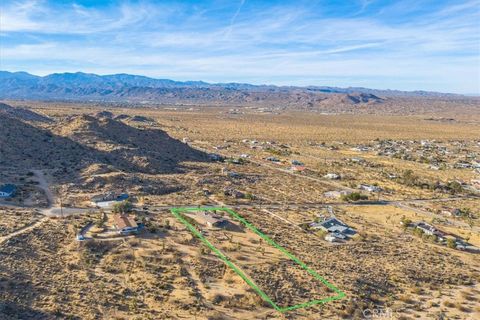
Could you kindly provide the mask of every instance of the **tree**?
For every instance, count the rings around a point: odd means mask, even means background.
[[[456,248],[456,243],[455,239],[451,238],[448,238],[447,241],[447,246],[450,248]]]
[[[414,186],[417,184],[418,180],[418,176],[415,175],[413,171],[409,169],[409,170],[404,171],[402,179],[404,184],[408,186]]]
[[[101,209],[99,213],[100,215],[97,220],[95,224],[98,228],[102,228],[107,220],[107,217],[104,211],[102,210]]]
[[[112,211],[115,213],[119,213],[124,214],[129,212],[132,210],[133,206],[129,200],[127,200],[114,204]]]
[[[411,224],[412,222],[412,220],[407,218],[404,216],[402,216],[401,221],[402,226],[405,231]]]
[[[414,232],[414,234],[420,237],[421,237],[425,234],[424,233],[421,229],[417,228],[415,228],[413,232]]]
[[[352,192],[354,193],[347,194],[342,196],[342,200],[345,201],[356,201],[369,199],[367,198],[369,197],[358,192]]]

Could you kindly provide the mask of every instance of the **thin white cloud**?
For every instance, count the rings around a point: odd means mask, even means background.
[[[115,7],[95,8],[85,7],[78,4],[51,4],[41,1],[6,2],[1,4],[0,32],[2,36],[0,55],[3,68],[46,71],[47,67],[56,72],[78,70],[107,73],[123,72],[142,73],[152,76],[189,78],[216,81],[245,81],[249,80],[304,83],[326,78],[365,79],[377,79],[381,77],[394,81],[392,75],[402,78],[410,77],[412,83],[420,79],[437,83],[439,78],[443,78],[444,91],[475,91],[479,86],[480,12],[472,9],[480,1],[467,1],[438,9],[407,21],[384,18],[396,12],[396,16],[412,12],[417,5],[413,0],[407,3],[397,3],[373,14],[367,14],[372,7],[371,0],[361,1],[362,15],[344,16],[329,16],[310,12],[302,5],[281,5],[255,10],[251,8],[254,4],[242,1],[236,5],[228,4],[222,17],[212,18],[212,10],[199,6],[194,8],[179,4],[174,5],[149,2],[124,2]],[[458,88],[450,89],[449,81]],[[230,22],[225,30],[225,21]]]
[[[227,39],[230,35],[233,29],[233,27],[238,16],[239,15],[242,8],[245,3],[245,0],[240,0],[240,3],[237,9],[234,14],[230,20],[230,23],[225,32],[225,36]]]
[[[134,4],[128,3],[124,3],[108,11],[104,11],[92,8],[87,8],[75,3],[71,4],[61,2],[50,5],[42,1],[26,1],[24,2],[14,2],[2,4],[0,8],[1,22],[1,30],[4,32],[31,32],[49,34],[91,34],[117,30],[135,25],[149,20],[154,17],[158,18],[162,16],[162,13],[169,13],[167,9],[161,7],[143,3]]]

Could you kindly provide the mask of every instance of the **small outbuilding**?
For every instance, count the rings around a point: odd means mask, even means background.
[[[117,194],[113,193],[115,192],[108,192],[110,193],[95,196],[91,198],[91,202],[94,206],[102,208],[106,208],[111,207],[116,203],[118,203],[126,200],[129,199],[129,195],[127,193]]]
[[[17,189],[15,185],[11,184],[5,184],[1,186],[0,187],[0,198],[11,198],[15,196],[16,190]]]

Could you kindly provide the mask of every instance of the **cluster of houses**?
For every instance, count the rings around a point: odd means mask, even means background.
[[[324,240],[331,242],[341,242],[346,241],[356,234],[356,231],[340,220],[335,217],[327,218],[320,222],[314,222],[309,224],[309,228],[313,230],[322,230],[326,233]]]
[[[260,142],[256,140],[243,139],[242,142],[243,143],[247,145],[252,149],[257,149],[261,150],[266,149],[270,149],[273,147],[277,147],[281,149],[286,149],[290,148],[290,146],[285,144],[278,144],[277,142],[273,141],[264,141]]]
[[[412,228],[419,230],[424,234],[430,236],[434,236],[437,242],[445,245],[448,239],[451,239],[455,249],[459,250],[475,252],[480,252],[480,249],[470,244],[466,241],[459,237],[445,232],[440,230],[434,226],[425,222],[421,221],[422,222],[417,222],[412,224]]]
[[[473,169],[480,173],[480,161],[478,153],[471,151],[471,147],[468,143],[459,141],[451,142],[449,145],[433,140],[407,141],[399,140],[381,140],[368,147],[362,146],[356,151],[376,151],[376,154],[400,159],[420,162],[429,164],[429,168],[433,170],[439,170],[444,168],[469,169]]]
[[[17,188],[15,185],[11,184],[4,184],[0,186],[0,198],[6,199],[14,197],[16,192]]]

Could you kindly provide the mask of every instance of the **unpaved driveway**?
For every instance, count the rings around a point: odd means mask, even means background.
[[[45,216],[38,220],[13,232],[5,236],[1,237],[0,238],[0,244],[1,244],[9,239],[24,233],[27,232],[28,232],[35,228],[39,226],[43,223],[49,218]]]
[[[34,170],[30,170],[35,174],[36,181],[38,182],[38,187],[42,189],[47,197],[48,205],[49,208],[53,206],[55,202],[54,196],[49,187],[49,185],[46,179],[44,174],[41,170],[33,169]]]

